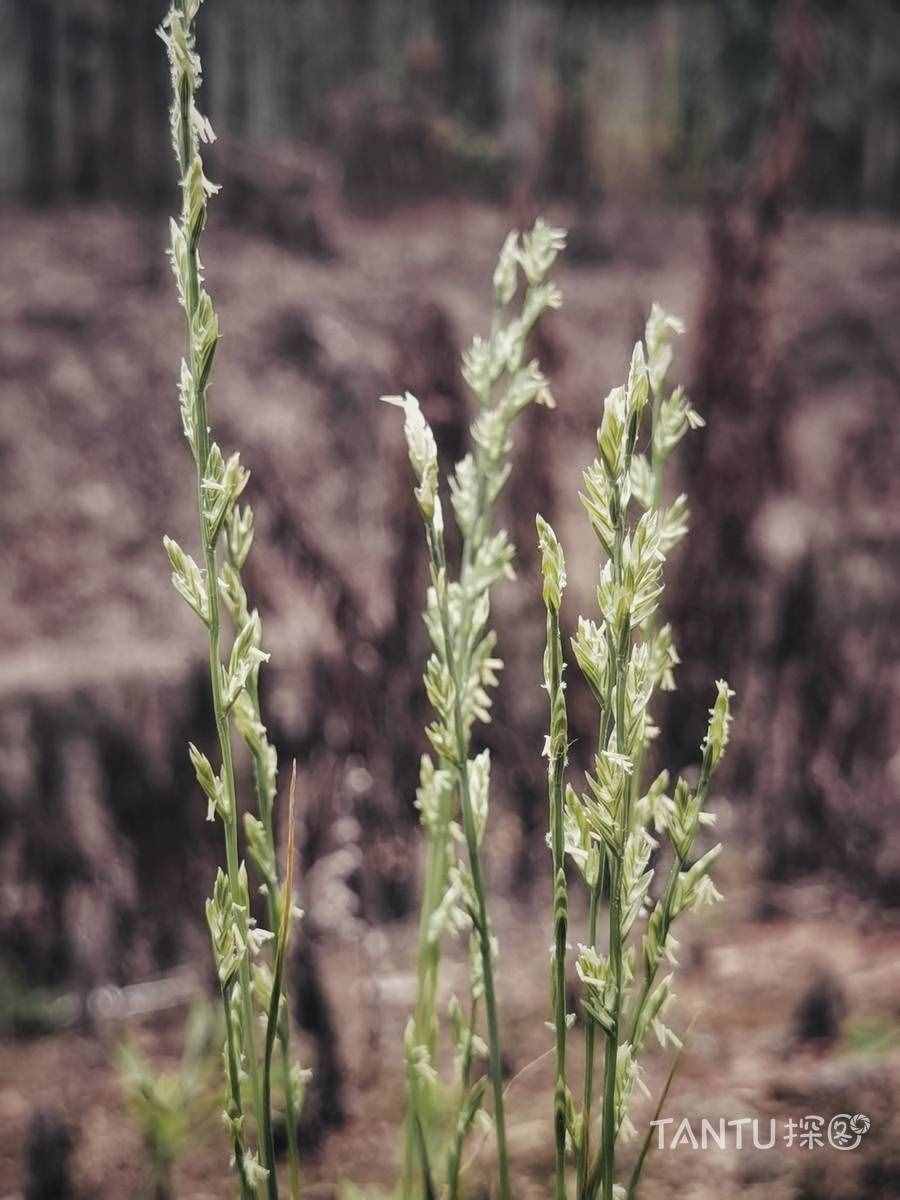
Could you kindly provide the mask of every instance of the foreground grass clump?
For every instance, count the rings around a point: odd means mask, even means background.
[[[226,457],[212,437],[207,399],[219,337],[218,319],[211,296],[204,287],[199,252],[209,199],[219,190],[205,177],[200,146],[213,140],[213,131],[194,103],[202,79],[193,28],[202,0],[176,0],[159,31],[167,49],[172,81],[171,128],[182,198],[180,220],[171,222],[170,258],[186,323],[186,350],[180,366],[179,395],[183,430],[195,467],[200,550],[199,564],[171,538],[164,539],[175,588],[206,629],[210,669],[210,687],[220,759],[219,769],[192,743],[189,756],[208,803],[208,819],[221,823],[225,864],[218,871],[206,911],[222,998],[226,1029],[225,1056],[229,1098],[224,1115],[242,1200],[264,1193],[272,1200],[278,1196],[272,1128],[272,1076],[275,1042],[280,1043],[280,1084],[284,1097],[291,1195],[300,1194],[295,1123],[303,1081],[290,1059],[290,1033],[282,970],[292,911],[290,836],[285,881],[280,880],[275,849],[273,811],[276,793],[277,758],[260,715],[259,670],[269,656],[262,648],[262,627],[257,611],[250,610],[241,575],[254,537],[252,509],[237,503],[249,479],[237,453]],[[244,840],[266,900],[268,929],[258,928],[251,914],[248,871],[241,856],[231,730],[241,735],[252,758],[257,813],[244,815]],[[228,651],[224,651],[223,612],[234,627]],[[274,941],[271,965],[262,957],[265,942]]]
[[[695,784],[678,777],[670,797],[670,775],[664,770],[645,787],[642,770],[650,740],[657,735],[648,710],[656,688],[673,689],[677,655],[669,625],[656,626],[666,556],[687,532],[687,503],[683,494],[667,507],[661,507],[665,462],[688,429],[703,424],[681,391],[666,389],[672,336],[681,330],[680,322],[653,306],[644,341],[635,345],[626,384],[608,394],[597,438],[598,457],[584,475],[583,503],[604,559],[597,589],[600,621],[580,618],[571,650],[599,708],[595,764],[581,796],[566,780],[568,744],[560,611],[567,578],[563,553],[552,527],[537,517],[547,623],[544,676],[550,702],[550,730],[548,735],[550,836],[554,873],[553,1003],[557,1066],[554,1105],[557,1199],[566,1196],[566,1141],[574,1149],[578,1199],[617,1196],[615,1163],[618,1140],[635,1132],[630,1117],[632,1094],[642,1085],[640,1057],[651,1031],[664,1049],[682,1045],[663,1017],[672,1000],[672,969],[659,979],[661,965],[675,966],[672,924],[684,913],[719,898],[709,874],[722,846],[715,845],[697,858],[693,851],[701,827],[713,821],[704,809],[712,777],[729,741],[731,690],[719,680]],[[581,1110],[575,1106],[566,1079],[565,958],[568,932],[565,854],[574,862],[589,891],[588,930],[576,961],[586,1025],[586,1065]],[[604,1050],[598,1144],[594,1152],[594,1047],[599,1036]],[[651,899],[655,870],[650,860],[665,838],[672,859],[657,898]],[[603,895],[608,901],[606,953],[598,949],[598,916]],[[636,1194],[648,1142],[638,1157],[625,1194]],[[642,440],[646,412],[650,414],[647,453]]]
[[[555,1200],[566,1197],[571,1155],[578,1200],[610,1200],[624,1193],[615,1182],[617,1145],[634,1131],[630,1116],[632,1094],[642,1084],[640,1057],[651,1031],[664,1048],[682,1045],[663,1017],[672,999],[672,970],[659,979],[662,964],[675,965],[672,925],[680,915],[718,897],[709,875],[721,846],[694,855],[698,832],[713,819],[704,809],[712,777],[728,743],[731,690],[719,681],[695,784],[678,777],[671,796],[667,771],[645,784],[642,770],[655,729],[648,708],[656,688],[671,689],[678,660],[670,627],[657,622],[666,556],[688,530],[686,498],[662,507],[666,462],[685,433],[703,423],[680,389],[669,390],[666,381],[679,322],[654,305],[643,342],[635,346],[626,384],[609,393],[597,437],[598,458],[585,474],[582,500],[604,558],[597,590],[600,620],[580,618],[571,650],[599,709],[595,765],[580,796],[567,779],[568,737],[561,610],[566,580],[564,553],[550,525],[537,516],[547,622],[544,680],[550,703],[550,728],[546,742],[550,847],[553,867],[552,1009],[556,1064],[553,1104]],[[528,283],[522,315],[505,325],[496,317],[490,340],[476,340],[464,368],[480,406],[472,432],[476,451],[458,464],[449,484],[462,544],[460,576],[452,580],[446,558],[436,442],[413,395],[387,398],[405,410],[405,431],[428,548],[431,578],[425,617],[433,648],[424,683],[437,718],[426,731],[438,762],[424,756],[418,797],[427,849],[420,937],[417,1008],[405,1036],[410,1099],[402,1196],[459,1195],[462,1143],[483,1106],[484,1084],[470,1082],[479,1004],[484,1001],[500,1197],[510,1195],[495,977],[496,949],[488,920],[481,848],[488,822],[489,752],[470,754],[473,724],[489,717],[488,685],[495,683],[494,634],[486,634],[490,588],[511,570],[513,550],[504,532],[490,532],[491,507],[509,474],[510,427],[517,412],[533,399],[550,399],[537,363],[523,364],[530,316],[558,303],[558,292],[544,278],[564,239],[540,220],[528,237],[509,236],[494,277],[498,312],[516,295],[520,267]],[[567,857],[576,867],[589,891],[588,927],[576,961],[586,1022],[583,1098],[579,1109],[567,1081],[566,1040],[574,1017],[565,1007],[568,910]],[[435,1065],[438,1023],[436,1002],[441,934],[447,928],[470,932],[473,953],[468,1004],[452,999],[448,1015],[455,1049],[456,1077],[449,1088],[440,1084]],[[668,874],[654,899],[652,858],[664,837],[671,855]],[[649,1141],[638,1154],[626,1193],[635,1196]],[[594,1086],[597,1039],[603,1046],[602,1078]],[[607,906],[605,953],[600,947],[600,913]]]

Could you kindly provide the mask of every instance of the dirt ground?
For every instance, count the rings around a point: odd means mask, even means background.
[[[838,903],[819,885],[793,890],[764,921],[755,918],[760,895],[737,878],[723,904],[684,933],[674,1021],[679,1030],[694,1025],[663,1115],[688,1119],[699,1138],[702,1120],[758,1118],[764,1143],[772,1120],[778,1122],[775,1148],[742,1148],[695,1150],[688,1143],[650,1156],[643,1196],[725,1200],[739,1197],[763,1200],[886,1200],[900,1194],[898,1095],[900,1088],[900,932],[847,901]],[[406,925],[384,939],[374,980],[363,972],[367,957],[355,943],[337,945],[325,954],[326,975],[338,1018],[347,1089],[347,1121],[305,1162],[306,1195],[338,1196],[342,1181],[354,1181],[367,1195],[388,1189],[395,1178],[402,1107],[399,1051],[414,982],[408,967],[414,929]],[[64,1113],[75,1134],[74,1174],[82,1196],[108,1200],[140,1195],[144,1169],[140,1140],[125,1112],[110,1058],[123,1027],[110,1022],[91,1035],[71,1034],[0,1044],[0,1168],[6,1197],[21,1197],[23,1141],[29,1113],[37,1105]],[[533,906],[499,905],[503,1018],[509,1076],[508,1120],[517,1196],[545,1197],[550,1175],[552,1070],[547,1051],[547,911],[536,894]],[[194,1200],[226,1194],[225,1146],[217,1120],[196,1128],[176,1175],[176,1196]],[[863,1112],[873,1123],[861,1146],[852,1152],[784,1144],[787,1120],[832,1115]],[[136,1024],[128,1031],[159,1066],[173,1065],[180,1050],[182,1011]],[[824,1040],[806,1039],[800,1014],[804,996],[832,994],[836,1026]],[[490,1144],[472,1143],[482,1150],[467,1172],[475,1193],[490,1163]],[[647,1077],[652,1092],[660,1088],[669,1064],[654,1051]],[[641,1137],[652,1114],[652,1103],[641,1101],[635,1118]],[[580,1031],[573,1035],[574,1078],[579,1078]],[[447,968],[448,985],[463,978],[460,962]],[[739,875],[736,845],[727,870]]]
[[[102,654],[126,637],[142,649],[159,636],[192,639],[191,618],[170,603],[166,572],[159,569],[158,529],[190,530],[193,494],[179,438],[175,378],[182,331],[165,260],[165,214],[137,218],[109,208],[40,213],[0,209],[0,363],[3,385],[0,432],[9,501],[0,514],[0,536],[16,550],[0,577],[0,629],[15,651],[1,669],[5,689],[40,671],[36,659],[48,642],[67,647],[57,669]],[[463,202],[431,206],[371,223],[335,207],[326,227],[337,257],[327,262],[286,252],[262,237],[213,219],[203,242],[223,334],[213,399],[217,430],[225,442],[237,441],[252,469],[262,527],[256,551],[269,619],[284,623],[275,657],[292,654],[314,633],[296,612],[283,567],[266,547],[271,490],[282,487],[292,508],[311,514],[325,553],[352,561],[368,583],[361,598],[377,622],[387,595],[384,521],[397,442],[395,415],[376,398],[403,385],[404,342],[429,304],[444,313],[458,349],[490,323],[490,275],[510,217],[497,209]],[[900,290],[900,228],[884,219],[796,216],[780,242],[767,304],[772,353],[791,375],[797,400],[785,417],[795,521],[800,532],[830,530],[836,504],[856,504],[856,492],[835,496],[834,464],[842,443],[870,419],[872,390],[896,383],[900,330],[891,318]],[[679,342],[673,376],[684,378],[693,359],[706,250],[702,217],[696,211],[604,208],[595,221],[593,259],[560,263],[564,308],[548,320],[558,411],[546,419],[571,486],[558,488],[566,537],[583,537],[575,489],[607,389],[616,381],[653,298],[685,318],[688,333]],[[572,215],[563,209],[547,214],[564,225]],[[343,473],[351,467],[357,482],[349,491]],[[338,455],[342,471],[321,470]]]
[[[179,442],[174,380],[181,329],[162,252],[164,221],[92,208],[40,214],[0,210],[0,451],[7,497],[0,510],[4,562],[0,577],[0,702],[36,688],[78,696],[97,680],[131,668],[149,686],[194,650],[196,629],[171,597],[159,550],[160,534],[193,528],[191,479]],[[431,302],[445,314],[459,345],[489,321],[488,279],[507,221],[499,210],[460,202],[370,223],[337,210],[328,219],[331,262],[294,254],[214,219],[204,245],[224,333],[215,393],[216,420],[225,440],[240,444],[261,496],[256,583],[279,676],[272,707],[287,726],[315,699],[303,670],[310,644],[340,639],[325,595],[307,594],[299,605],[291,570],[268,536],[279,526],[272,494],[281,487],[294,509],[313,521],[326,553],[353,562],[362,605],[376,628],[387,605],[386,525],[394,498],[385,465],[398,463],[396,420],[375,399],[407,382],[396,377],[410,316]],[[732,808],[722,802],[724,903],[684,933],[677,1026],[697,1020],[666,1111],[690,1120],[777,1119],[779,1141],[773,1150],[666,1150],[649,1161],[644,1196],[718,1200],[887,1200],[900,1194],[900,932],[890,920],[825,880],[761,894],[754,878],[760,828],[745,797]],[[773,538],[832,534],[845,510],[858,507],[871,526],[897,517],[863,513],[866,497],[834,477],[840,447],[880,410],[871,400],[896,384],[900,352],[900,229],[883,219],[792,218],[780,247],[769,312],[774,353],[801,382],[783,434],[791,470],[792,503],[774,514]],[[651,299],[685,315],[689,330],[676,363],[676,375],[692,360],[704,260],[703,220],[693,212],[609,209],[598,216],[599,256],[561,269],[565,308],[551,324],[558,429],[553,460],[566,471],[559,525],[570,546],[585,547],[575,496],[577,472],[590,457],[593,425]],[[385,1190],[395,1177],[402,1099],[399,1050],[411,996],[412,924],[387,924],[365,943],[319,914],[317,934],[347,1075],[347,1120],[305,1164],[308,1195],[336,1196],[341,1180]],[[25,1131],[35,1107],[58,1109],[73,1128],[75,1179],[83,1199],[116,1200],[141,1194],[145,1160],[110,1063],[122,1026],[102,1022],[94,1032],[0,1041],[0,1200],[22,1197]],[[519,1198],[547,1196],[550,1159],[550,1065],[545,1059],[549,888],[541,876],[527,898],[513,901],[508,863],[491,862],[501,949],[502,1008],[508,1059],[510,1138]],[[214,1119],[196,1130],[176,1176],[179,1200],[229,1195],[221,1129]],[[858,1151],[788,1148],[780,1142],[784,1120],[866,1113],[872,1126]],[[174,1062],[180,1049],[182,1010],[129,1030],[159,1064]],[[587,597],[594,559],[576,551],[572,593]],[[826,1010],[824,1038],[804,1038],[817,1023],[796,1016],[804,996],[814,1015]],[[467,1172],[477,1196],[491,1155],[487,1144]],[[657,1055],[648,1076],[653,1091],[668,1067]],[[0,740],[7,783],[16,745]],[[322,469],[338,454],[343,470]]]

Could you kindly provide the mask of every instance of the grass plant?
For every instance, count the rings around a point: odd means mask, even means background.
[[[236,452],[227,458],[212,437],[208,399],[219,334],[218,315],[204,283],[199,251],[209,200],[219,189],[205,177],[200,147],[214,139],[212,128],[195,103],[202,76],[195,43],[195,22],[203,0],[175,0],[159,32],[168,53],[172,85],[171,129],[182,199],[180,218],[170,223],[170,256],[186,326],[186,349],[180,368],[179,395],[183,431],[194,461],[201,556],[199,564],[171,538],[164,538],[175,588],[206,628],[211,696],[221,765],[217,771],[203,752],[191,743],[189,756],[208,803],[208,819],[219,821],[223,830],[224,868],[219,869],[206,910],[225,1015],[228,1099],[225,1113],[242,1200],[248,1200],[263,1188],[270,1200],[279,1196],[271,1127],[271,1064],[276,1037],[281,1045],[281,1080],[285,1101],[291,1196],[299,1196],[299,1168],[295,1130],[299,1081],[290,1061],[289,1027],[283,981],[283,965],[292,908],[289,862],[287,885],[280,883],[274,842],[273,811],[277,787],[277,760],[260,715],[259,670],[269,656],[262,648],[262,627],[257,611],[250,611],[241,576],[253,539],[252,509],[238,503],[249,477]],[[251,913],[248,873],[239,848],[240,829],[232,741],[234,728],[247,744],[253,765],[257,814],[244,814],[245,842],[265,895],[269,929],[258,928]],[[277,928],[273,972],[260,953]],[[224,654],[223,609],[230,617],[234,631],[228,654]],[[257,1031],[261,1016],[266,1031],[262,1058]],[[257,1147],[251,1146],[251,1125],[255,1126]],[[293,828],[293,784],[290,824]]]
[[[673,670],[678,661],[669,626],[657,624],[666,556],[688,531],[686,497],[661,506],[664,464],[687,430],[702,423],[679,387],[669,391],[666,382],[672,355],[671,341],[682,325],[654,304],[643,341],[635,345],[626,383],[608,393],[597,438],[598,457],[585,473],[582,500],[603,559],[597,590],[600,620],[579,618],[571,650],[598,707],[598,737],[593,769],[580,796],[565,778],[567,763],[566,713],[559,615],[566,578],[564,555],[554,532],[542,518],[537,519],[547,623],[545,683],[549,696],[550,839],[554,873],[553,1003],[557,1068],[554,1108],[557,1198],[565,1196],[565,1135],[575,1151],[577,1200],[611,1200],[622,1193],[615,1183],[617,1144],[633,1131],[630,1113],[634,1090],[643,1086],[640,1057],[651,1030],[662,1046],[680,1048],[680,1040],[663,1019],[672,998],[672,969],[659,979],[662,963],[674,969],[676,944],[670,928],[678,916],[718,897],[709,873],[722,847],[717,844],[696,858],[693,852],[701,827],[713,822],[705,807],[713,774],[729,741],[731,689],[719,680],[695,784],[679,776],[669,797],[669,773],[663,770],[645,789],[641,777],[648,747],[657,733],[648,708],[656,688],[674,688]],[[584,1091],[580,1111],[575,1105],[565,1076],[565,1038],[570,1015],[564,1011],[567,887],[562,844],[589,888],[587,936],[576,961],[586,1022]],[[658,897],[650,897],[657,868],[650,862],[665,838],[672,858]],[[593,1148],[596,1039],[604,1048],[597,1146]],[[608,902],[606,954],[598,949],[598,919],[604,891]],[[627,1190],[636,1194],[646,1150],[640,1155]],[[643,440],[648,408],[650,415],[646,454]]]

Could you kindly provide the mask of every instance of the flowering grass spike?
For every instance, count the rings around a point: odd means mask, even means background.
[[[528,337],[543,313],[560,305],[560,292],[547,276],[564,244],[564,234],[539,219],[528,234],[511,233],[503,244],[493,278],[495,310],[490,337],[476,337],[463,357],[462,373],[476,403],[470,450],[456,466],[449,480],[450,500],[462,541],[461,564],[455,579],[447,562],[436,441],[413,395],[385,397],[404,411],[404,430],[416,483],[415,495],[425,527],[431,577],[424,616],[432,648],[425,670],[425,688],[435,716],[426,731],[435,758],[423,756],[417,802],[426,839],[426,861],[417,958],[417,1002],[406,1033],[408,1108],[402,1196],[417,1196],[417,1176],[431,1195],[437,1170],[443,1174],[451,1200],[459,1193],[463,1141],[482,1111],[483,1085],[471,1081],[473,1060],[481,1044],[474,1032],[480,1006],[484,1007],[501,1200],[511,1197],[506,1137],[498,1009],[494,979],[497,948],[489,920],[480,849],[488,819],[490,760],[488,752],[470,755],[474,723],[489,721],[492,689],[501,665],[495,654],[496,635],[488,627],[491,588],[501,579],[511,577],[514,549],[505,531],[493,529],[493,507],[511,471],[512,429],[520,413],[531,403],[554,407],[551,389],[536,360],[525,360]],[[442,936],[446,929],[469,932],[471,960],[470,998],[466,1009],[454,997],[450,1013],[456,1068],[451,1107],[456,1113],[449,1140],[440,1138],[440,1118],[448,1103],[436,1069],[438,1030],[437,996]],[[507,311],[521,290],[521,306],[515,314]]]
[[[194,102],[202,78],[193,25],[203,0],[175,0],[159,32],[168,53],[172,86],[171,129],[182,194],[181,219],[170,223],[170,258],[186,323],[186,351],[180,367],[178,389],[182,428],[195,465],[201,554],[199,564],[170,537],[164,539],[175,588],[205,626],[208,643],[211,693],[221,764],[217,769],[193,743],[188,752],[200,787],[207,800],[207,817],[222,825],[225,863],[218,871],[206,912],[225,1016],[228,1099],[224,1115],[242,1200],[251,1200],[262,1187],[270,1200],[279,1196],[271,1127],[271,1067],[275,1040],[280,1043],[291,1196],[299,1196],[296,1120],[301,1083],[290,1059],[290,1034],[282,983],[284,952],[292,907],[289,864],[286,886],[279,883],[273,828],[277,762],[259,712],[259,670],[269,657],[262,647],[262,625],[256,610],[250,612],[240,573],[251,547],[253,526],[251,509],[237,505],[250,477],[236,452],[227,457],[212,438],[207,399],[219,340],[219,322],[211,296],[205,289],[198,250],[210,199],[219,190],[205,177],[200,148],[214,139],[213,130]],[[265,892],[268,929],[259,928],[251,914],[249,877],[239,849],[239,827],[232,745],[233,726],[247,744],[252,759],[258,815],[244,814],[247,846]],[[235,631],[229,652],[223,657],[222,609],[228,613]],[[274,974],[262,958],[263,947],[272,940],[277,929]],[[261,1066],[257,1027],[265,1027],[265,1054]],[[256,1129],[256,1148],[251,1143],[251,1121]]]

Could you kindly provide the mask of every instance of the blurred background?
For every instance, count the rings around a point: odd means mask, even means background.
[[[310,1194],[338,1195],[340,1180],[385,1189],[393,1178],[402,1100],[400,1041],[413,993],[412,960],[420,863],[414,793],[423,741],[424,552],[398,420],[376,398],[408,387],[420,397],[447,465],[461,456],[470,415],[458,355],[490,322],[492,264],[507,229],[542,213],[571,232],[559,279],[566,299],[536,340],[560,407],[525,414],[502,513],[519,548],[519,581],[499,588],[494,614],[506,667],[487,740],[495,761],[489,857],[510,1078],[545,1051],[550,914],[540,680],[543,626],[532,521],[537,508],[557,524],[573,568],[567,620],[592,611],[596,552],[576,498],[606,391],[619,381],[653,299],[686,319],[674,371],[709,424],[682,447],[673,487],[690,492],[693,532],[674,558],[665,603],[683,660],[675,696],[659,704],[659,761],[677,770],[695,759],[717,676],[736,687],[736,737],[714,803],[727,847],[719,879],[727,901],[683,934],[677,1025],[700,1013],[667,1111],[696,1120],[866,1113],[873,1124],[862,1148],[659,1154],[648,1166],[646,1196],[815,1200],[900,1197],[900,821],[900,679],[898,675],[900,287],[900,10],[889,0],[649,0],[645,3],[514,0],[209,0],[199,18],[205,106],[219,135],[207,173],[224,188],[212,208],[204,255],[223,330],[211,403],[218,438],[249,464],[258,538],[246,570],[273,654],[262,701],[281,760],[298,762],[304,923],[295,943],[291,985],[304,1062],[314,1069],[302,1125]],[[32,1199],[224,1194],[228,1170],[207,1066],[209,957],[202,911],[220,846],[186,760],[185,741],[213,742],[204,641],[170,588],[162,533],[192,545],[194,492],[175,399],[182,326],[164,253],[175,193],[159,0],[0,0],[0,539],[0,1196]],[[549,1063],[512,1085],[509,1122],[520,1195],[545,1196],[551,1152]],[[592,708],[572,678],[573,771],[588,763]],[[160,1154],[175,1158],[173,1190],[148,1192]],[[466,955],[450,948],[447,980],[461,987]]]

